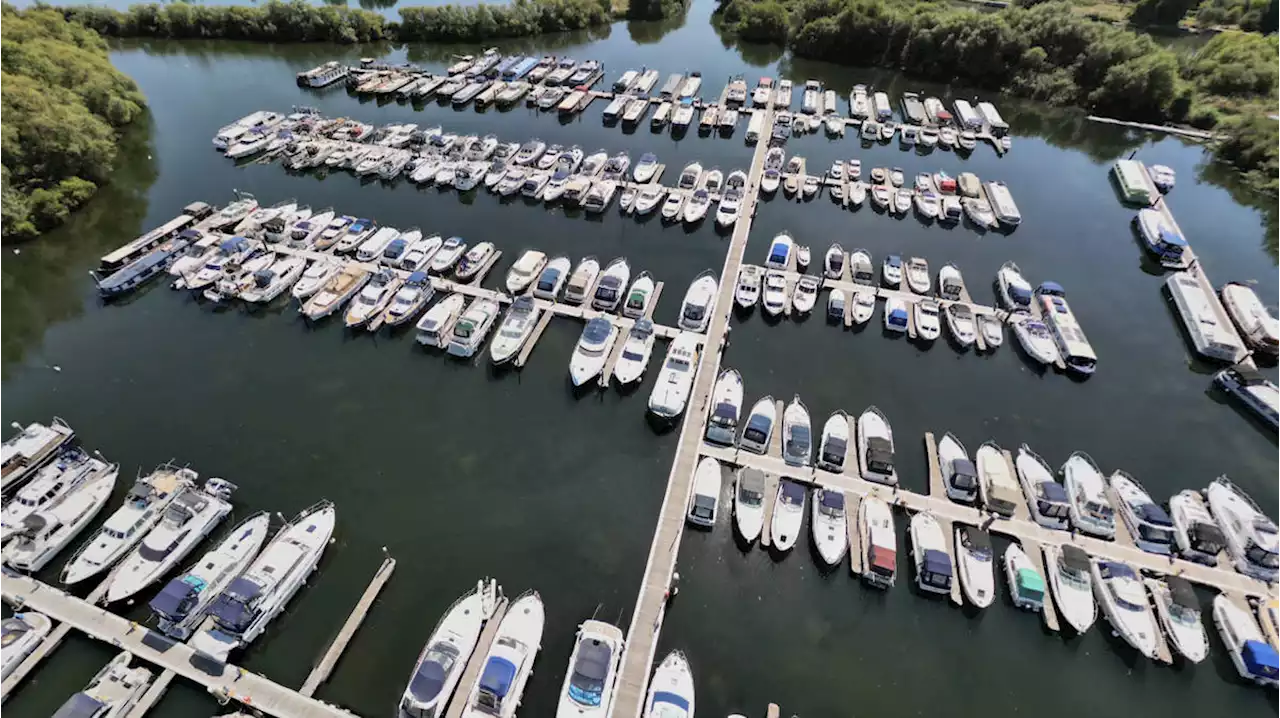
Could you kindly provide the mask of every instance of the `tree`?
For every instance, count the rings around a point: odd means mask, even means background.
[[[1138,25],[1155,25],[1176,26],[1198,4],[1198,0],[1142,0],[1135,6],[1130,18],[1131,22]]]

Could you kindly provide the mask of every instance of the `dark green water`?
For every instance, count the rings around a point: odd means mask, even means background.
[[[671,323],[683,288],[704,267],[720,268],[726,243],[709,224],[695,231],[608,214],[594,221],[479,193],[473,200],[403,184],[390,188],[348,176],[294,177],[274,165],[237,168],[208,144],[216,128],[255,109],[307,104],[372,122],[406,121],[639,154],[652,150],[674,169],[694,159],[726,169],[747,165],[751,151],[740,139],[683,138],[602,127],[599,102],[573,123],[519,109],[507,113],[357,102],[341,90],[318,95],[296,89],[292,75],[323,60],[371,55],[440,66],[455,47],[398,49],[151,43],[119,47],[112,57],[145,91],[153,109],[115,183],[64,229],[3,259],[3,421],[62,416],[129,474],[173,457],[240,484],[238,515],[264,508],[290,515],[324,496],[338,505],[337,538],[308,587],[242,661],[287,685],[299,686],[377,568],[384,545],[400,561],[396,574],[320,697],[372,716],[389,712],[432,625],[450,602],[482,575],[497,576],[511,595],[536,587],[547,602],[547,629],[522,716],[552,716],[575,626],[594,612],[607,620],[629,620],[674,447],[674,434],[656,435],[643,418],[649,382],[627,397],[614,390],[574,397],[565,370],[579,326],[557,319],[522,372],[495,375],[484,360],[463,364],[419,351],[409,337],[351,335],[334,324],[309,329],[293,312],[216,311],[158,284],[124,304],[101,307],[85,274],[102,254],[200,199],[223,204],[237,187],[271,203],[284,198],[497,244],[508,252],[492,275],[495,286],[520,249],[628,259],[669,284],[656,319]],[[1170,203],[1214,282],[1255,278],[1264,297],[1277,297],[1275,247],[1256,199],[1233,186],[1196,145],[1089,124],[1070,112],[1000,101],[1017,137],[1003,160],[982,146],[967,161],[942,150],[923,156],[810,134],[788,145],[818,169],[841,157],[917,170],[969,171],[1010,184],[1026,221],[1010,236],[944,229],[863,210],[846,213],[824,199],[804,204],[777,199],[759,209],[747,261],[760,262],[771,236],[786,228],[820,255],[829,242],[958,264],[979,302],[992,299],[986,281],[1005,260],[1017,260],[1032,281],[1062,282],[1100,358],[1100,372],[1086,383],[1030,370],[1010,343],[989,358],[884,338],[878,329],[846,333],[821,321],[767,323],[757,315],[735,322],[726,363],[743,371],[748,397],[801,395],[819,421],[832,410],[881,406],[897,429],[905,485],[926,488],[921,433],[952,430],[972,448],[990,437],[1011,448],[1025,441],[1056,466],[1073,450],[1087,450],[1107,470],[1124,467],[1160,497],[1227,473],[1265,506],[1278,503],[1276,442],[1210,389],[1212,368],[1193,358],[1106,177],[1110,161],[1133,152],[1179,171]],[[905,581],[888,595],[865,590],[843,572],[823,577],[804,548],[779,561],[736,547],[727,515],[713,533],[688,533],[680,552],[681,592],[668,615],[659,650],[682,647],[693,660],[702,715],[759,714],[773,700],[789,715],[1011,715],[1275,715],[1275,695],[1240,685],[1221,647],[1200,667],[1167,669],[1134,659],[1099,630],[1070,641],[1043,633],[1038,619],[1001,604],[975,616],[914,594]],[[564,53],[604,61],[610,79],[626,68],[701,69],[712,93],[733,73],[818,78],[839,89],[864,81],[896,94],[921,86],[901,76],[793,61],[772,48],[731,46],[706,24],[713,4],[699,0],[683,22],[618,24],[605,31],[510,43],[503,50]],[[46,716],[111,657],[108,648],[77,637],[6,703],[6,716]],[[198,689],[178,682],[153,714],[162,717],[208,716],[217,706]]]

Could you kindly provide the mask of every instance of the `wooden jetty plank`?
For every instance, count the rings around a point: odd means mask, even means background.
[[[915,319],[915,299],[906,301],[905,309],[907,313],[907,332],[909,337],[914,340],[918,338],[918,332]]]
[[[479,287],[504,253],[500,250],[496,250],[476,274],[472,279],[465,283],[471,286]]]
[[[929,491],[931,496],[942,498],[947,498],[944,481],[939,463],[935,439],[932,432],[925,432],[924,439],[928,464],[929,484]]]
[[[1121,499],[1112,487],[1109,481],[1105,481],[1104,486],[1105,496],[1113,508],[1115,519],[1115,542],[1128,547],[1136,547],[1135,541],[1131,534],[1128,526],[1126,522],[1120,519],[1120,515],[1122,503]]]
[[[536,326],[521,348],[520,352],[515,361],[515,366],[520,369],[525,365],[534,348],[554,315],[554,311],[544,310],[541,315]]]
[[[644,319],[652,321],[652,317],[662,293],[665,283],[659,280],[655,285],[649,303],[643,316]]]
[[[1037,541],[1030,539],[1022,539],[1021,544],[1025,554],[1030,558],[1036,569],[1044,580],[1044,589],[1045,593],[1042,605],[1042,617],[1046,627],[1055,632],[1060,631],[1060,627],[1052,593],[1051,584],[1046,568],[1046,564],[1043,549]],[[1010,591],[1015,590],[1010,586]]]
[[[782,429],[785,406],[784,402],[776,399],[775,406],[777,420],[770,437],[770,441],[768,449],[768,455],[777,458],[782,458]]]
[[[494,640],[496,639],[499,626],[509,606],[509,600],[504,596],[499,599],[492,614],[487,621],[462,675],[459,680],[445,714],[447,718],[461,718],[466,708],[466,704],[473,686],[479,679],[485,660]]]
[[[964,606],[964,600],[961,589],[958,561],[955,538],[955,526],[954,522],[944,517],[935,516],[943,530],[947,551],[952,565],[952,578],[950,590],[950,596],[952,603],[958,606]]]
[[[776,503],[779,478],[773,474],[765,473],[765,490],[763,521],[760,542],[763,547],[769,548],[771,544],[771,524]]]
[[[372,606],[374,601],[391,576],[396,565],[396,560],[388,556],[384,560],[372,579],[369,585],[345,623],[324,654],[305,681],[299,692],[305,696],[313,696],[321,684],[326,681],[355,633],[359,629]]]
[[[865,552],[861,544],[861,536],[858,527],[858,519],[862,497],[852,492],[845,491],[844,494],[846,502],[847,524],[847,532],[849,545],[850,567],[852,575],[861,576],[864,571],[864,564]]]
[[[156,679],[129,712],[126,718],[141,718],[161,699],[177,674],[171,670],[165,669]]]
[[[620,358],[623,348],[626,344],[627,336],[634,322],[625,319],[614,323],[625,325],[626,329],[620,331],[614,342],[598,380],[598,386],[602,388],[607,388],[612,377],[616,364]]]
[[[853,308],[857,294],[846,292],[846,300],[843,319],[843,326],[846,328],[852,328],[854,321]],[[850,436],[854,436],[857,434],[851,433]]]
[[[1033,523],[1025,497],[1019,497],[1023,499],[1015,502],[1015,517],[1016,519]],[[1002,454],[1008,466],[1010,474],[1014,481],[1019,481],[1015,462],[1010,450],[1002,450]]]
[[[19,683],[65,640],[72,627],[68,623],[56,624],[45,638],[4,680],[0,687],[0,705],[6,700],[15,686]],[[89,604],[95,604],[103,598],[114,575],[114,571],[96,587],[85,599]],[[12,600],[9,594],[5,593],[3,598],[14,605],[15,611],[20,611],[24,606],[21,600]]]

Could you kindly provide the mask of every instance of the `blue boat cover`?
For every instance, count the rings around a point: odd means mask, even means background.
[[[905,310],[901,309],[893,309],[890,313],[890,323],[897,324],[901,324],[905,325],[907,322],[907,314]]]
[[[1246,640],[1241,650],[1243,662],[1252,675],[1275,679],[1280,671],[1280,660],[1278,660],[1277,651],[1264,641],[1252,640]]]
[[[1139,519],[1157,526],[1167,527],[1174,526],[1170,517],[1164,509],[1154,503],[1147,503],[1134,507]]]
[[[592,343],[602,343],[609,334],[612,327],[611,323],[606,319],[598,317],[589,321],[584,329],[583,336],[583,340]]]
[[[406,240],[402,238],[396,238],[389,243],[386,248],[386,252],[399,251],[403,251],[403,250],[407,244]]]
[[[228,238],[219,243],[220,248],[229,252],[236,251],[240,251],[247,247],[249,240],[243,237],[235,236],[237,237]]]
[[[516,667],[511,661],[499,656],[491,656],[486,664],[485,669],[482,675],[480,685],[481,689],[485,690],[500,698],[505,697],[510,689],[516,673]]]
[[[1136,575],[1132,568],[1126,564],[1117,562],[1104,561],[1100,561],[1098,565],[1100,574],[1104,579],[1117,578],[1124,578],[1137,579]]]
[[[674,693],[663,691],[659,691],[654,694],[653,701],[655,705],[659,703],[666,703],[675,706],[679,708],[687,713],[690,705],[686,699]]]
[[[902,260],[900,256],[895,254],[892,254],[887,256],[886,263],[887,265],[893,267],[898,267],[902,266]]]
[[[407,281],[410,283],[416,283],[425,284],[428,280],[428,274],[423,271],[416,271],[411,273]]]
[[[735,407],[731,404],[726,402],[717,403],[713,413],[713,417],[728,419],[734,419],[736,412]]]
[[[203,234],[199,230],[193,229],[186,229],[181,232],[179,236],[183,238],[194,240],[198,240],[203,238]]]
[[[443,686],[446,675],[444,668],[437,662],[430,660],[426,660],[419,667],[410,683],[409,690],[416,699],[423,702],[431,701],[438,695]]]
[[[843,509],[845,505],[845,498],[842,492],[830,491],[824,491],[822,494],[821,505],[825,507],[836,509]]]
[[[247,628],[256,614],[251,607],[253,601],[259,597],[262,589],[257,583],[244,577],[237,577],[214,601],[210,609],[218,624],[224,629],[232,631],[242,631]]]
[[[788,502],[798,505],[803,504],[805,493],[805,489],[799,484],[788,480],[784,480],[781,485],[782,495]]]
[[[657,161],[657,156],[653,153],[647,152],[642,154],[639,161],[641,163],[652,163]]]
[[[1031,297],[1031,292],[1025,287],[1017,285],[1010,285],[1008,289],[1011,298],[1016,304],[1023,305],[1029,305]]]
[[[200,588],[189,584],[185,579],[173,579],[150,601],[149,606],[154,612],[172,620],[180,620],[185,617],[199,592]]]
[[[1040,484],[1040,488],[1044,499],[1056,503],[1068,503],[1068,496],[1063,487],[1055,481],[1045,481]]]
[[[1049,281],[1042,282],[1039,288],[1039,293],[1044,294],[1058,296],[1065,296],[1065,291],[1061,285],[1055,282]]]
[[[53,718],[92,718],[108,707],[107,704],[83,692],[75,694],[70,698],[53,714]]]
[[[1175,246],[1181,248],[1186,246],[1186,241],[1179,233],[1167,228],[1162,228],[1159,233],[1160,243],[1167,245]]]
[[[941,576],[951,576],[952,573],[951,562],[947,554],[942,551],[934,549],[926,549],[924,553],[923,562],[923,567],[926,572]]]
[[[748,421],[748,428],[754,428],[766,433],[771,429],[772,422],[768,417],[760,415],[752,415]]]

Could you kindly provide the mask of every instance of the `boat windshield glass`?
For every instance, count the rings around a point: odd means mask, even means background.
[[[458,657],[457,649],[448,643],[441,642],[430,645],[409,686],[409,690],[418,701],[429,702],[439,694]]]
[[[796,426],[791,428],[788,438],[787,454],[802,454],[807,456],[810,449],[810,431],[808,427],[804,426]]]
[[[1145,609],[1136,603],[1126,599],[1124,595],[1113,585],[1111,588],[1111,593],[1117,605],[1121,608],[1130,611],[1141,612]]]
[[[1173,542],[1173,533],[1171,529],[1144,524],[1139,524],[1139,535],[1142,540],[1153,543],[1170,544]]]
[[[1268,549],[1257,544],[1251,544],[1246,551],[1246,556],[1250,562],[1269,568],[1275,569],[1280,566],[1280,559],[1274,549]]]
[[[759,507],[762,503],[763,497],[761,493],[744,486],[739,489],[738,496],[740,503],[753,507]]]
[[[569,681],[569,696],[576,703],[588,706],[599,706],[612,655],[612,648],[593,638],[587,643],[582,644]]]

